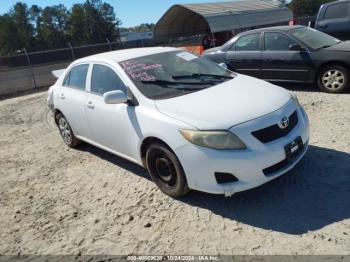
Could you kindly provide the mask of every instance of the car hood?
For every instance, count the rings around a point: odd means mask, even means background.
[[[326,50],[337,51],[343,51],[350,52],[350,41],[344,41],[340,43],[330,47],[326,48]]]
[[[155,101],[156,107],[161,113],[191,125],[201,130],[224,130],[236,125],[262,116],[273,112],[284,106],[291,98],[291,94],[284,89],[261,80],[239,74],[234,79],[201,91],[169,99]]]

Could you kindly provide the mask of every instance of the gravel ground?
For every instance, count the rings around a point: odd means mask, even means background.
[[[45,92],[0,101],[0,254],[178,254],[350,254],[350,94],[333,95],[321,93],[310,87],[294,90],[309,115],[311,124],[311,145],[308,153],[294,172],[259,188],[227,198],[197,192],[193,192],[181,200],[170,199],[159,191],[143,169],[129,162],[86,144],[74,150],[66,147],[60,137],[45,103]]]

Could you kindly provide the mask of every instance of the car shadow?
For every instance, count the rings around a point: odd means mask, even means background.
[[[310,146],[309,150],[302,162],[298,165],[294,171],[287,175],[281,177],[259,188],[237,194],[230,198],[224,198],[221,196],[214,196],[197,192],[193,192],[181,199],[184,203],[209,210],[214,213],[223,217],[256,227],[277,231],[289,234],[301,234],[311,231],[317,230],[338,221],[350,218],[350,154],[348,153],[315,146]]]
[[[150,180],[152,180],[147,171],[147,170],[140,166],[134,163],[123,158],[110,153],[104,150],[98,148],[92,145],[85,143],[83,143],[76,147],[77,150],[90,153],[96,156],[117,166],[129,171],[130,172],[143,178]]]
[[[256,227],[291,234],[301,234],[320,229],[335,222],[350,218],[350,153],[314,146],[310,146],[309,150],[300,164],[296,167],[294,171],[258,188],[249,191],[238,193],[229,198],[219,195],[214,195],[193,191],[177,201],[193,206],[209,210],[215,214],[223,217]],[[88,152],[146,179],[151,180],[146,170],[139,166],[129,161],[87,144],[81,144],[77,150]]]

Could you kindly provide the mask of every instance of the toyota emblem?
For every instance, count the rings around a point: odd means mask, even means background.
[[[288,117],[284,117],[280,122],[279,124],[278,122],[278,126],[282,129],[286,129],[289,125],[289,119]]]

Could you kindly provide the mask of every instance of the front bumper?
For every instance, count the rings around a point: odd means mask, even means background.
[[[242,124],[232,127],[230,130],[240,137],[247,144],[247,149],[238,151],[230,150],[224,151],[209,149],[191,144],[175,149],[175,152],[183,166],[189,187],[193,189],[215,194],[224,194],[229,197],[235,193],[257,187],[274,179],[286,173],[293,168],[303,157],[307,151],[309,139],[309,120],[304,110],[292,100],[288,104],[279,110],[270,114]],[[258,128],[264,127],[278,123],[284,116],[292,114],[295,111],[297,111],[299,121],[296,127],[287,135],[274,141],[264,144],[254,137],[251,133]],[[304,147],[295,158],[268,176],[264,174],[263,170],[277,164],[286,159],[285,146],[297,138],[301,136]],[[226,173],[232,174],[239,180],[236,182],[218,184],[215,178],[215,172]]]

